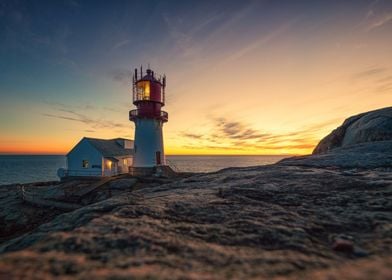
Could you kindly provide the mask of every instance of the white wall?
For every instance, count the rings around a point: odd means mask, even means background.
[[[165,164],[165,160],[162,129],[163,124],[161,120],[147,119],[139,119],[138,117],[135,121],[136,130],[135,128],[134,153],[134,159],[133,167],[152,167],[156,165],[156,152],[159,151],[161,152],[161,164]]]
[[[82,139],[67,156],[67,167],[69,176],[102,176],[103,159],[101,155],[86,139]],[[82,160],[88,160],[89,164],[88,168],[82,168]],[[101,166],[101,168],[92,168],[93,165]]]

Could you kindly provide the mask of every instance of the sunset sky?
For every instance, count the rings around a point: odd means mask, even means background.
[[[169,122],[164,125],[165,148],[167,154],[305,154],[310,153],[319,140],[353,114],[392,105],[392,1],[316,1],[140,1],[0,1],[0,153],[64,154],[84,136],[99,138],[134,137],[134,124],[128,120],[128,111],[133,109],[130,83],[132,70],[142,64],[167,75],[167,102],[164,108],[169,114]]]

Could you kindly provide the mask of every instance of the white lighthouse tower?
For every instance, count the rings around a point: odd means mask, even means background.
[[[153,170],[157,166],[162,166],[166,165],[164,150],[163,136],[162,129],[164,123],[168,121],[168,113],[161,110],[165,103],[165,94],[166,78],[165,76],[157,78],[155,74],[151,69],[147,69],[144,77],[141,67],[139,76],[136,68],[133,78],[133,103],[137,108],[129,112],[129,119],[135,123],[134,151],[134,155],[132,172],[136,174],[141,173],[148,173]]]

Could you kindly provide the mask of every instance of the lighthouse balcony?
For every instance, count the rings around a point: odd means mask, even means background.
[[[164,111],[154,112],[143,112],[140,110],[136,109],[129,111],[129,119],[132,121],[136,120],[138,118],[150,118],[162,120],[163,122],[167,122],[168,120],[168,113]]]

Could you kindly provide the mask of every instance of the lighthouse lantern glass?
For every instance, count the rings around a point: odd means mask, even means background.
[[[149,100],[150,98],[150,82],[148,81],[141,81],[136,84],[137,95],[137,100]]]

